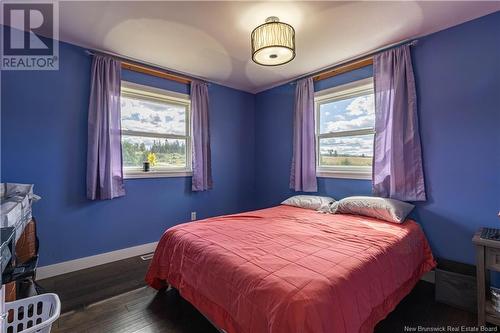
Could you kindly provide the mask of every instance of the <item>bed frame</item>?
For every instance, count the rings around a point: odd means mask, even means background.
[[[205,314],[195,307],[210,323],[213,327],[217,329],[220,333],[227,333],[226,331],[216,326]],[[176,288],[173,287],[169,284],[166,288],[159,291],[160,292],[167,292],[171,290],[176,290],[177,292],[178,297],[182,297]],[[190,303],[193,307],[195,306]]]

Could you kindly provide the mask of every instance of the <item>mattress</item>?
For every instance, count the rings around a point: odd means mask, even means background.
[[[150,286],[159,289],[169,284],[219,328],[229,333],[291,333],[372,332],[376,324],[390,313],[411,290],[422,275],[436,266],[427,241],[419,225],[411,220],[396,224],[358,215],[323,214],[310,210],[281,205],[276,207],[244,213],[217,217],[172,227],[163,234],[156,250],[145,280]]]

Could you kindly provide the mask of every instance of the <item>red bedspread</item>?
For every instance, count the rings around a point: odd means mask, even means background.
[[[425,237],[418,224],[412,221],[396,224],[362,216],[322,214],[309,210],[286,206],[272,208],[234,215],[223,216],[175,226],[165,232],[157,248],[146,278],[147,284],[158,289],[169,284],[178,289],[181,295],[211,320],[218,327],[230,333],[294,333],[371,332],[378,321],[383,319],[413,287],[421,276],[436,265]]]

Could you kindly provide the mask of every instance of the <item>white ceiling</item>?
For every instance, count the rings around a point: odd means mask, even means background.
[[[60,40],[90,48],[114,53],[223,84],[250,92],[257,92],[302,75],[398,41],[428,34],[500,10],[500,1],[455,1],[425,2],[415,1],[393,2],[374,1],[366,2],[240,2],[236,2],[106,1],[60,1]],[[277,67],[263,67],[251,62],[250,35],[253,28],[264,22],[265,18],[273,15],[294,26],[296,30],[297,56],[291,63]]]

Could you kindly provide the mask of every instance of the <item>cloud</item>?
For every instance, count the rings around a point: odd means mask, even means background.
[[[370,94],[333,102],[322,105],[321,124],[320,128],[322,133],[361,129],[374,127],[375,116],[374,105],[374,95]]]
[[[341,155],[347,155],[360,156],[364,154],[366,156],[372,156],[373,152],[373,135],[363,135],[361,136],[356,136],[333,138],[326,139],[322,139],[320,143],[320,152],[323,154],[328,154],[331,150],[336,151]]]
[[[122,124],[122,129],[166,134],[185,134],[185,112],[183,107],[172,105],[168,105],[147,101],[137,100],[125,97],[121,97],[121,102]]]
[[[359,129],[370,128],[374,127],[374,122],[375,118],[373,113],[368,115],[360,116],[349,120],[331,121],[326,123],[326,132],[334,132],[352,130]]]
[[[355,116],[374,114],[374,94],[357,97],[346,107],[347,113],[348,115]]]

